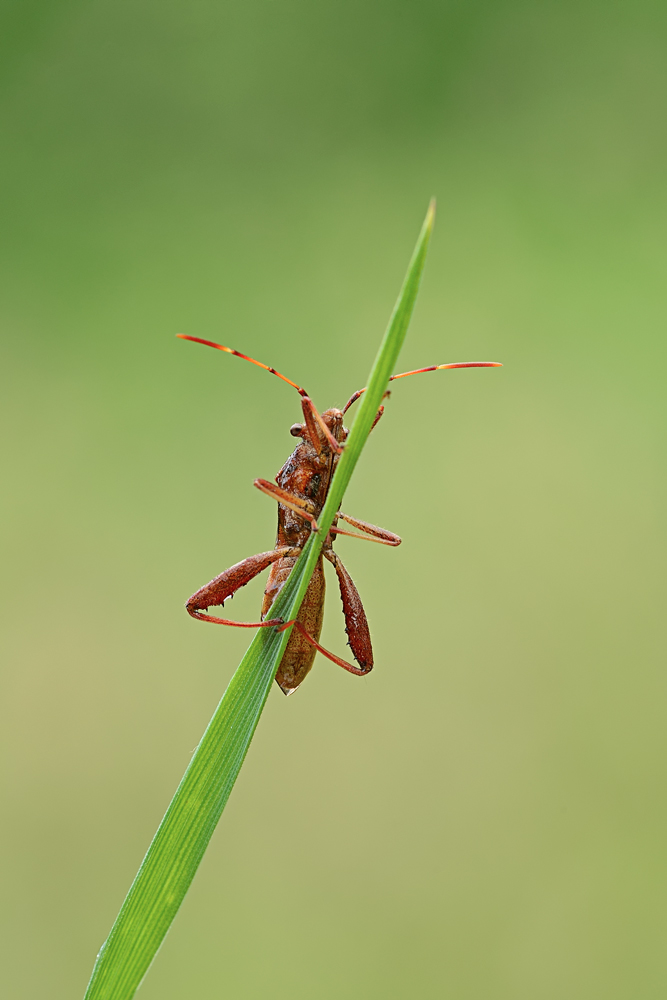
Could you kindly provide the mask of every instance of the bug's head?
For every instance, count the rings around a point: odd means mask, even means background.
[[[348,430],[343,423],[343,412],[339,409],[333,408],[322,412],[322,419],[331,432],[336,441],[340,443],[344,442],[349,434]],[[299,437],[304,438],[306,433],[304,423],[294,423],[290,429],[290,434],[294,437]]]
[[[337,408],[332,408],[323,412],[322,417],[325,423],[329,428],[334,438],[340,443],[344,442],[348,435],[348,430],[344,427],[343,420],[343,412]]]

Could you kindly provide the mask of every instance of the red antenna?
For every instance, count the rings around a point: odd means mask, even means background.
[[[307,391],[277,371],[273,368],[262,363],[233,349],[208,340],[183,334],[177,334],[176,336],[182,339],[205,345],[246,360],[263,369],[267,370],[293,387],[304,397],[308,397]]]
[[[501,367],[503,363],[491,362],[460,362],[428,367],[394,375],[390,377],[389,381],[420,373],[429,372],[444,369],[463,368],[486,367]],[[366,387],[353,394],[344,407],[343,412],[344,414],[354,402],[365,392],[367,387]]]

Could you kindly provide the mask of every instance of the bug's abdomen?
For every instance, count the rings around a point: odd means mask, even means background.
[[[276,677],[277,682],[285,694],[291,694],[302,683],[312,666],[317,651],[294,627],[281,661]],[[325,588],[325,582],[322,556],[320,556],[299,611],[297,618],[312,638],[319,642],[323,621]]]

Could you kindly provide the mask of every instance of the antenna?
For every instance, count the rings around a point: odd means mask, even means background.
[[[246,360],[263,369],[267,370],[293,387],[304,397],[308,397],[307,391],[277,371],[273,368],[262,363],[233,349],[208,340],[183,334],[177,334],[176,336],[182,339],[205,345]]]
[[[486,367],[501,367],[503,363],[491,362],[461,362],[428,367],[394,375],[390,377],[389,381],[420,373],[429,372],[444,369]],[[354,402],[365,392],[367,387],[366,387],[353,394],[344,407],[343,412],[344,414]]]

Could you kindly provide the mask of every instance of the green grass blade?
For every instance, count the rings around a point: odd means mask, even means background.
[[[290,632],[276,633],[275,629],[260,629],[242,660],[200,742],[152,842],[109,935],[98,956],[84,1000],[128,1000],[133,996],[158,950],[186,894],[231,791],[246,754],[273,681]],[[434,218],[434,206],[431,202],[402,289],[377,356],[320,519],[320,532],[311,536],[272,609],[271,616],[289,620],[296,616],[327,534],[365,442],[402,346],[415,302]]]

